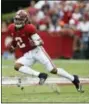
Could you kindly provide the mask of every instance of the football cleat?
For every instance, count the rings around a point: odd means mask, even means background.
[[[39,84],[42,85],[43,85],[48,76],[46,73],[40,73],[39,76],[40,79]]]
[[[79,79],[77,75],[73,75],[74,77],[74,81],[71,82],[75,85],[75,86],[78,92],[84,93],[83,92],[85,91],[82,89],[82,85],[80,83]]]

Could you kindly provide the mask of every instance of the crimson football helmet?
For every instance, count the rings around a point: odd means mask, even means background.
[[[24,26],[25,24],[29,22],[29,17],[27,12],[23,10],[19,10],[19,12],[18,10],[15,16],[14,21],[16,28],[20,28]]]

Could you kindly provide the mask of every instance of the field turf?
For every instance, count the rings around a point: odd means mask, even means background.
[[[2,102],[5,103],[11,102],[14,103],[19,102],[17,103],[25,102],[23,103],[28,102],[49,102],[47,103],[52,102],[75,102],[88,103],[89,101],[89,84],[84,84],[83,86],[85,91],[86,92],[82,93],[77,92],[73,85],[58,85],[59,90],[60,88],[60,92],[59,94],[55,92],[46,85],[40,86],[25,86],[25,89],[22,91],[19,87],[15,86],[3,86],[2,84]],[[53,62],[55,63],[57,67],[61,67],[68,71],[69,73],[73,74],[77,74],[81,77],[84,77],[89,78],[89,61],[87,60],[54,60]],[[6,77],[7,76],[11,77],[18,76],[27,76],[25,75],[24,75],[18,72],[14,71],[13,67],[14,63],[14,60],[6,60],[2,59],[2,77]],[[33,68],[42,72],[48,72],[44,70],[42,65],[41,65],[37,63],[37,64],[34,65]],[[50,74],[48,75],[52,77],[57,77],[57,76]]]

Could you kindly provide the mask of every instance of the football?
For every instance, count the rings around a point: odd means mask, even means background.
[[[8,36],[7,38],[6,36],[5,42],[5,46],[8,47],[11,43],[13,41],[12,37]]]

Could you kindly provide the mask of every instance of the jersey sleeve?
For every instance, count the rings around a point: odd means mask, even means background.
[[[13,35],[11,34],[13,31],[13,24],[10,24],[8,27],[8,35],[11,36]]]
[[[9,25],[8,28],[8,34],[10,37],[11,33],[11,25]]]
[[[12,38],[11,46],[16,47],[16,42],[15,42],[12,32],[13,34],[13,24],[10,24],[8,27],[8,36]]]
[[[35,26],[31,24],[29,25],[28,26],[28,30],[27,30],[29,37],[31,41],[34,46],[42,45],[43,43],[43,41],[37,32],[37,30]]]
[[[37,30],[36,27],[32,24],[28,24],[27,28],[27,32],[31,35],[35,34],[36,32],[37,34]]]

